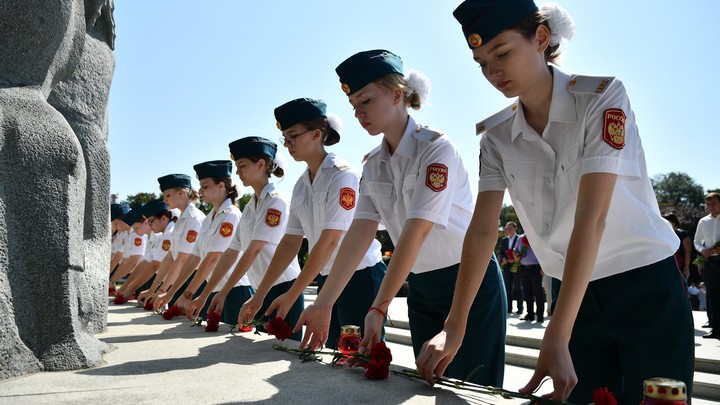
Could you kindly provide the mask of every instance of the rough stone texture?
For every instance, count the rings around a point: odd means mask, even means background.
[[[109,165],[107,146],[107,98],[114,65],[112,53],[112,1],[104,0],[3,0],[0,4],[0,174],[0,318],[0,379],[42,370],[68,370],[98,365],[107,346],[91,335],[104,329],[106,316],[106,265],[109,261],[108,201]]]

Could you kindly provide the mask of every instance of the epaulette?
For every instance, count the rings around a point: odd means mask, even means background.
[[[372,150],[363,157],[362,163],[364,163],[372,156],[376,154],[380,151],[380,145]]]
[[[335,167],[337,167],[339,170],[344,171],[352,168],[352,166],[348,163],[340,159],[336,159],[333,163]]]
[[[503,122],[514,116],[517,109],[517,102],[516,102],[495,114],[476,124],[476,135],[479,135],[489,130]]]
[[[280,192],[276,190],[272,190],[274,191],[268,193],[270,197],[274,197],[273,198],[281,196]]]
[[[228,206],[222,211],[226,213],[231,212],[234,206],[234,205],[233,206],[232,204]]]
[[[414,132],[415,137],[422,140],[429,142],[433,142],[444,135],[444,134],[438,131],[427,126],[419,126]]]
[[[601,94],[615,78],[611,76],[596,76],[572,75],[567,87],[569,92],[574,93],[597,94]]]

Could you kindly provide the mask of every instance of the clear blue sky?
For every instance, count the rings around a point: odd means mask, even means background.
[[[474,192],[477,188],[478,143],[473,124],[512,103],[487,83],[472,58],[452,12],[460,0],[270,1],[119,1],[114,2],[117,28],[116,67],[109,103],[109,143],[111,154],[111,192],[122,198],[140,192],[159,192],[156,178],[171,173],[187,173],[194,178],[193,165],[208,160],[229,159],[228,143],[244,136],[263,136],[275,141],[280,135],[272,113],[275,107],[298,96],[325,99],[330,111],[340,116],[345,125],[340,144],[328,148],[359,168],[364,154],[379,144],[380,137],[370,137],[357,123],[333,68],[355,52],[383,47],[401,56],[407,69],[419,69],[432,80],[431,103],[412,115],[420,122],[442,130],[456,141],[471,177]],[[605,74],[616,76],[625,83],[637,118],[651,176],[676,171],[685,172],[706,189],[720,188],[718,132],[714,122],[719,114],[711,96],[720,94],[719,0],[690,0],[685,2],[608,0],[603,1],[567,0],[558,3],[568,10],[576,22],[576,35],[566,48],[562,68],[569,73]],[[290,163],[286,178],[277,185],[289,198],[294,182],[305,168],[285,154]]]

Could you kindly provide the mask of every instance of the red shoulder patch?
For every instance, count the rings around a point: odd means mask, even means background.
[[[355,206],[356,198],[356,194],[354,189],[347,187],[341,189],[340,194],[340,200],[339,202],[342,208],[346,210],[352,210]]]
[[[171,246],[171,241],[166,239],[167,240],[163,240],[162,247],[163,250],[165,251],[169,251]]]
[[[194,243],[196,241],[197,237],[197,231],[193,230],[189,230],[186,236],[186,241],[190,243]]]
[[[624,148],[625,144],[625,127],[626,115],[622,109],[611,108],[604,111],[603,138],[604,141],[614,148],[620,150]]]
[[[442,191],[447,187],[448,175],[448,169],[445,165],[438,163],[433,163],[427,167],[426,179],[426,183],[427,187],[436,192]]]
[[[232,223],[228,222],[223,222],[220,227],[219,231],[220,235],[224,238],[231,236],[233,232],[234,226]]]
[[[279,210],[271,208],[267,210],[265,221],[267,225],[271,227],[275,227],[279,225],[282,213]]]
[[[134,239],[134,245],[137,246],[141,246],[142,244],[142,239],[138,237]]]

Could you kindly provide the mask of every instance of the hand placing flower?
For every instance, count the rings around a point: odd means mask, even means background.
[[[154,309],[151,299],[150,301],[149,299],[145,301],[144,306],[143,305],[144,310],[148,311],[152,311]]]

